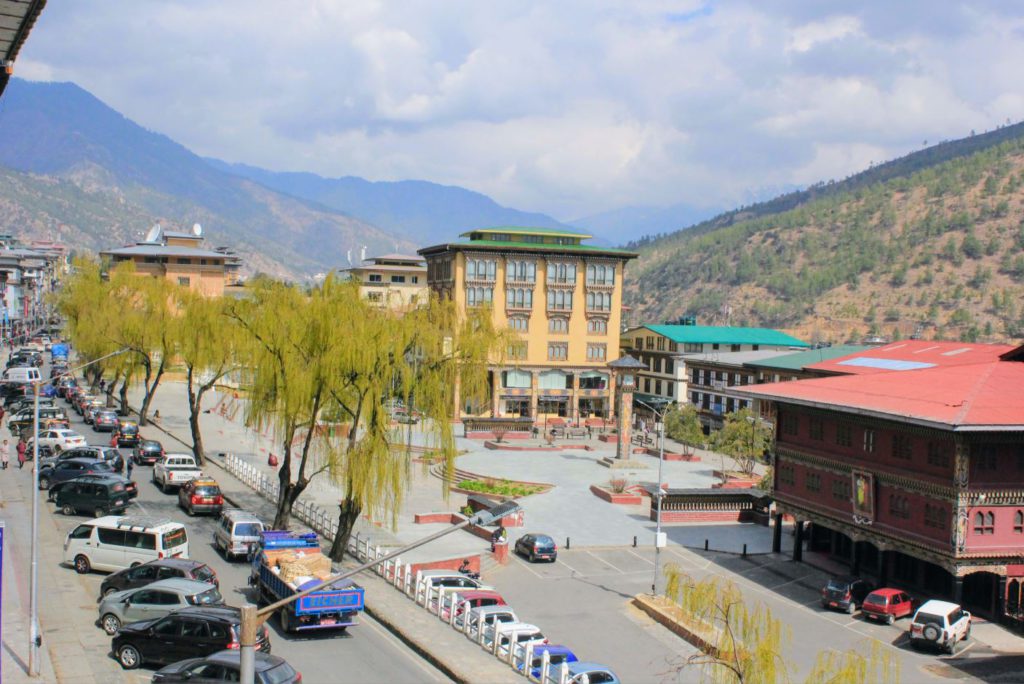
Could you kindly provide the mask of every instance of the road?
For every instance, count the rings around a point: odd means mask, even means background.
[[[366,614],[360,616],[360,624],[343,635],[320,633],[311,636],[284,634],[275,620],[271,621],[273,653],[284,658],[302,673],[304,682],[315,684],[332,682],[414,684],[425,682],[449,682],[448,678],[406,646],[385,628]],[[135,467],[133,478],[139,485],[139,495],[129,513],[171,519],[186,524],[190,541],[190,557],[207,563],[217,572],[221,583],[220,588],[228,604],[237,606],[249,600],[247,582],[249,572],[246,563],[229,563],[213,548],[212,539],[216,516],[189,517],[178,507],[176,494],[163,494],[151,481],[151,467]],[[61,399],[57,403],[66,407],[74,430],[78,431],[91,444],[106,444],[110,433],[96,433]],[[44,500],[40,515],[51,516],[63,535],[84,519],[78,516],[64,517]],[[103,574],[93,573],[82,579],[88,593],[80,603],[95,600]],[[109,661],[111,673],[120,672],[120,666],[111,657]],[[140,681],[149,680],[150,672],[142,669]],[[122,449],[122,454],[127,458],[131,449]],[[68,567],[65,572],[74,574]]]

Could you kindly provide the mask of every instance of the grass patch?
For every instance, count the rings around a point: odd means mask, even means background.
[[[460,489],[475,492],[505,496],[525,496],[544,491],[544,486],[514,482],[506,479],[498,480],[489,478],[481,480],[463,480],[458,482],[456,486]]]

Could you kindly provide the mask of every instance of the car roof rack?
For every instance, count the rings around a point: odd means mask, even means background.
[[[117,528],[126,528],[130,529],[137,528],[154,528],[173,523],[173,521],[167,518],[162,518],[138,516],[125,516],[117,524]]]

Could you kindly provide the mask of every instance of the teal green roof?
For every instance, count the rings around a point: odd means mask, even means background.
[[[862,351],[870,347],[859,345],[839,345],[794,353],[754,362],[748,362],[745,366],[794,371],[802,370],[805,366],[837,358]]]
[[[665,325],[645,325],[644,327],[673,341],[680,344],[690,343],[745,344],[809,347],[809,344],[785,333],[773,329],[713,326]]]
[[[467,237],[474,233],[485,233],[489,234],[500,233],[538,235],[557,237],[571,237],[585,239],[592,238],[592,235],[585,233],[568,229],[535,227],[503,226],[494,227],[478,228],[460,234],[460,237]]]

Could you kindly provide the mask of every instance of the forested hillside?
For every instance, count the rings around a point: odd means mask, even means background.
[[[873,168],[874,182],[850,179],[791,209],[732,222],[723,219],[640,244],[641,258],[627,270],[627,303],[635,307],[634,321],[661,321],[692,313],[706,324],[762,325],[783,328],[807,339],[838,342],[870,335],[995,341],[1016,340],[1024,335],[1024,133],[1019,125],[1001,129],[983,145],[978,137],[943,145],[944,152],[916,153],[916,161],[895,160],[884,174]],[[961,157],[950,154],[951,149],[969,152]]]

